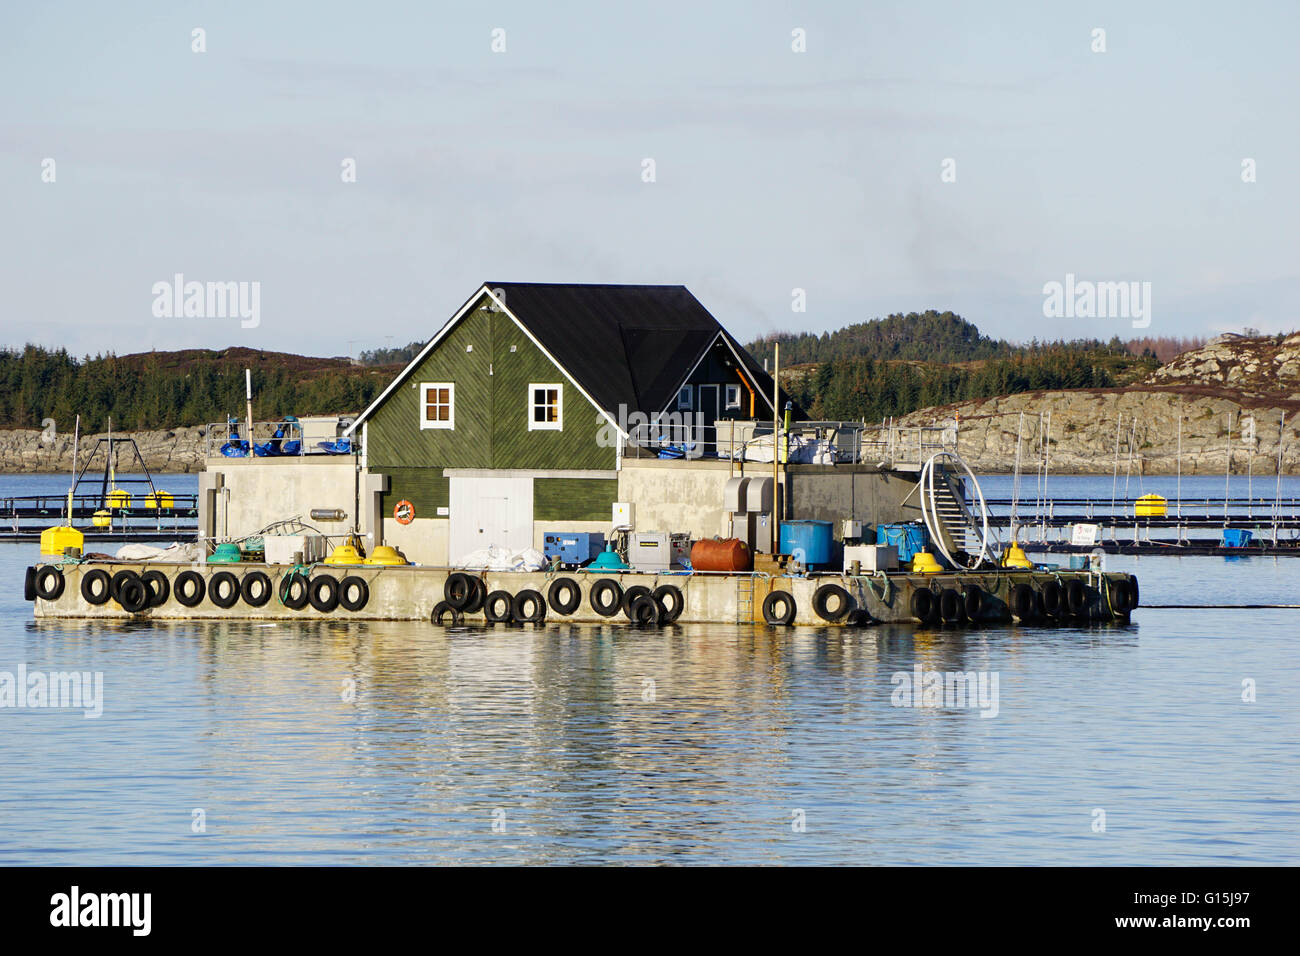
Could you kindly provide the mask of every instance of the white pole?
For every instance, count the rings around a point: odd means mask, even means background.
[[[252,389],[251,386],[251,370],[246,368],[246,411],[247,433],[246,439],[249,447],[249,456],[252,457],[253,435]]]
[[[79,414],[75,417],[74,432],[74,442],[73,465],[72,471],[73,481],[70,485],[68,495],[67,518],[68,526],[72,527],[72,521],[73,499],[78,467],[79,431]]]

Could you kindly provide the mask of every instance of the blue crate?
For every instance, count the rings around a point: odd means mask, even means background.
[[[1224,528],[1222,534],[1222,543],[1225,548],[1244,548],[1248,546],[1252,537],[1252,531],[1244,529]]]
[[[567,565],[585,565],[605,550],[605,535],[600,532],[549,532],[544,535],[544,544],[543,553],[548,561],[554,558]]]

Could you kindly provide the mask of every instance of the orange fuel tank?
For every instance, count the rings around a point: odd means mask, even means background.
[[[692,568],[697,571],[714,571],[735,572],[752,570],[753,558],[748,546],[738,538],[706,539],[695,542],[692,548],[690,557]]]

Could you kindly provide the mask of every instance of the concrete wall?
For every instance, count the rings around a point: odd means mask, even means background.
[[[224,486],[215,494],[215,510],[209,514],[209,495],[200,493],[199,528],[210,527],[218,539],[253,534],[273,522],[297,516],[326,534],[345,534],[350,530],[356,509],[353,460],[350,456],[291,459],[231,459],[218,462],[209,461],[200,488],[211,488],[219,475]],[[339,522],[313,522],[308,512],[317,508],[339,508],[348,518]],[[366,509],[363,504],[361,511],[364,526]]]
[[[409,525],[403,525],[396,521],[391,514],[382,515],[382,538],[381,543],[398,548],[408,560],[418,564],[443,567],[447,565],[450,521],[446,518],[415,518]]]
[[[921,517],[915,473],[880,471],[869,466],[853,465],[820,466],[810,465],[790,465],[789,472],[791,507],[783,517],[798,519],[832,521],[835,526],[835,537],[841,537],[841,520],[851,518],[872,525],[913,521]]]
[[[771,477],[771,464],[736,463],[734,468],[727,461],[638,459],[625,459],[619,475],[619,500],[635,504],[635,523],[638,531],[688,532],[696,539],[729,534],[729,528],[723,508],[723,489],[730,476],[742,474],[754,477]]]

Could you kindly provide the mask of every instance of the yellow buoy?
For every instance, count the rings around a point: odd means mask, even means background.
[[[58,526],[45,529],[41,532],[40,547],[40,554],[45,555],[60,556],[69,548],[83,549],[84,543],[84,537],[83,533],[69,526]]]
[[[1136,499],[1134,510],[1136,516],[1143,517],[1163,517],[1167,515],[1167,499],[1157,494],[1147,494]]]
[[[112,523],[112,516],[110,511],[104,510],[98,510],[92,516],[92,525],[95,527],[111,527]]]
[[[106,495],[106,502],[109,509],[121,509],[129,507],[131,496],[126,490],[115,488]]]
[[[335,547],[325,563],[332,565],[358,565],[363,563],[361,556],[357,549],[351,545],[346,544]]]
[[[408,564],[407,560],[403,557],[397,549],[390,546],[381,545],[374,548],[370,556],[365,559],[362,563],[366,565],[385,566],[395,566]]]
[[[1009,548],[1005,554],[1002,562],[1005,567],[1025,568],[1032,568],[1033,564],[1027,557],[1025,553],[1018,543],[1012,542]]]
[[[942,573],[942,568],[937,562],[933,555],[927,551],[919,551],[914,554],[911,564],[911,573],[929,574]]]
[[[165,508],[169,509],[174,507],[174,496],[168,492],[162,491],[157,491],[145,496],[144,505],[145,509],[154,509]]]

